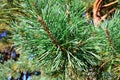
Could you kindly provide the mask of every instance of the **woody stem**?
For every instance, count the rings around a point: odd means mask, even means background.
[[[46,31],[49,37],[53,43],[57,48],[59,47],[62,52],[65,53],[66,53],[66,49],[64,47],[60,46],[58,42],[52,34],[48,27],[47,26],[46,22],[43,20],[41,16],[38,16],[38,22],[42,25],[44,30]]]

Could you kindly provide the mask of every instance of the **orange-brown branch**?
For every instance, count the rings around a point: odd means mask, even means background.
[[[109,7],[119,2],[118,1],[119,0],[114,1],[110,3],[106,4],[102,6],[104,8]]]
[[[107,13],[102,16],[101,15],[102,8],[106,8],[115,4],[118,3],[118,0],[117,0],[105,5],[102,5],[102,2],[105,0],[95,0],[94,4],[93,5],[93,20],[94,24],[96,27],[99,26],[100,23],[107,18],[109,14],[110,14],[116,10],[115,8],[112,9]]]
[[[93,9],[93,21],[95,26],[98,26],[101,21],[100,14],[100,9],[102,0],[97,0],[94,2]]]

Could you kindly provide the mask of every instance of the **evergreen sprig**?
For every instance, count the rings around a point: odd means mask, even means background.
[[[14,45],[19,48],[18,49],[21,54],[20,53],[21,56],[18,62],[10,61],[5,64],[1,66],[0,70],[3,72],[3,66],[6,70],[5,73],[9,72],[14,73],[13,75],[17,76],[20,74],[16,75],[14,74],[22,70],[31,70],[40,69],[42,73],[46,76],[43,76],[35,78],[33,76],[33,80],[43,79],[54,80],[60,79],[61,80],[75,80],[88,79],[88,78],[93,76],[97,79],[101,79],[102,80],[110,78],[114,80],[115,79],[119,78],[119,67],[120,69],[119,62],[119,56],[120,51],[119,46],[119,38],[120,40],[119,31],[119,26],[120,10],[116,11],[112,18],[112,19],[105,20],[100,26],[99,28],[94,27],[94,25],[88,21],[86,19],[83,15],[86,10],[85,5],[87,4],[79,0],[73,0],[75,1],[68,0],[64,1],[58,0],[25,0],[19,5],[20,11],[24,12],[27,16],[23,14],[19,14],[19,20],[20,21],[11,19],[11,21],[8,21],[13,29],[13,37]],[[30,54],[34,54],[35,58],[33,60],[29,60],[29,55],[32,55]],[[15,72],[12,72],[13,68],[11,71],[11,66],[14,68]],[[16,66],[17,64],[17,69],[13,64],[11,63],[15,63]],[[15,0],[15,3],[14,2],[12,3],[17,4]],[[8,65],[10,65],[10,68],[8,68]],[[90,74],[94,73],[94,75]],[[7,78],[3,78],[1,79],[5,79]],[[0,74],[3,75],[4,73]],[[110,77],[113,76],[115,77]]]

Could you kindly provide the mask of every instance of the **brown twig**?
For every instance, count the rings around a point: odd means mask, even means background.
[[[101,21],[100,13],[100,9],[102,0],[97,0],[94,2],[93,9],[93,21],[95,26],[98,26]]]
[[[101,20],[105,20],[109,14],[110,14],[114,12],[115,12],[116,9],[114,8],[112,9],[107,13],[103,16],[102,15]]]
[[[58,42],[52,34],[47,26],[46,22],[43,20],[41,16],[38,16],[38,21],[43,27],[43,28],[47,33],[49,37],[53,43],[57,48],[59,47],[62,52],[65,53],[66,53],[66,49],[64,47],[60,46]]]
[[[116,10],[115,8],[112,9],[107,13],[102,16],[101,16],[100,12],[101,13],[102,8],[106,8],[111,6],[119,2],[117,1],[119,0],[117,0],[105,5],[102,5],[102,2],[105,0],[96,0],[93,5],[93,21],[95,26],[98,27],[100,23],[108,17],[108,15]]]
[[[110,7],[111,6],[119,2],[118,1],[118,0],[111,2],[102,6],[102,8]]]

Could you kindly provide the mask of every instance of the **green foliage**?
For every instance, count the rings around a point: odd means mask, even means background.
[[[119,24],[120,12],[118,9],[112,18],[112,19],[104,21],[105,22],[101,24],[100,28],[96,28],[92,23],[89,23],[83,15],[85,11],[85,5],[87,5],[80,0],[75,0],[73,1],[69,0],[63,1],[65,0],[26,0],[20,3],[19,6],[15,6],[20,9],[19,10],[23,12],[23,14],[20,14],[14,17],[18,19],[16,20],[11,19],[10,24],[10,26],[14,29],[13,33],[13,37],[14,45],[17,46],[20,51],[21,55],[20,59],[16,62],[12,62],[12,61],[5,63],[7,64],[2,65],[0,69],[4,68],[6,69],[5,73],[13,71],[7,67],[3,66],[9,65],[14,67],[13,63],[19,67],[16,68],[18,68],[15,73],[19,72],[21,69],[24,70],[30,70],[32,71],[36,69],[42,69],[42,70],[45,75],[39,80],[42,80],[42,78],[46,80],[50,79],[51,80],[66,80],[64,79],[70,80],[68,79],[75,80],[81,80],[86,78],[89,76],[85,76],[89,73],[89,68],[97,68],[96,73],[96,77],[98,80],[109,79],[107,78],[112,78],[112,80],[117,79],[119,76],[119,58],[120,48],[119,50],[120,44],[119,40],[120,38],[120,33],[119,28],[120,28]],[[31,61],[28,58],[31,53],[35,54],[35,59]],[[38,21],[38,16],[42,16],[44,24]],[[12,4],[17,4],[15,0]],[[57,43],[53,43],[56,39]],[[45,23],[47,28],[46,30],[45,28]],[[116,76],[114,77],[116,78],[110,76],[112,75]],[[49,37],[53,35],[53,38]],[[36,78],[33,78],[33,80],[36,80]],[[101,70],[104,68],[106,70]],[[47,31],[48,29],[49,33]],[[3,72],[3,70],[0,71]],[[68,6],[69,8],[66,7]]]

